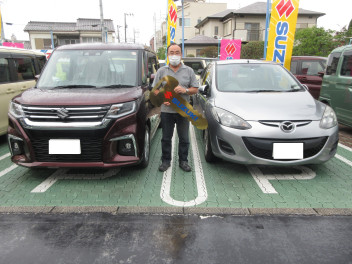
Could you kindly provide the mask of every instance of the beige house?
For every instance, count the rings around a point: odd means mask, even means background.
[[[206,3],[205,0],[184,0],[184,37],[185,41],[194,37],[199,34],[199,30],[196,29],[195,26],[204,19],[215,12],[219,12],[227,9],[227,3]],[[182,10],[181,1],[175,1],[177,5],[177,20],[176,33],[175,37],[176,43],[182,43]],[[165,43],[166,31],[166,25],[165,21],[161,24],[161,29],[155,33],[156,39],[156,50],[161,47]]]
[[[80,43],[97,42],[102,42],[102,37],[100,19],[84,19],[80,18],[75,22],[46,22],[30,21],[23,31],[28,32],[32,50],[33,49],[52,49],[51,36],[51,30],[53,34],[54,42],[55,47],[70,44]],[[114,42],[113,34],[115,33],[113,22],[111,19],[105,19],[104,24],[107,33],[106,34],[107,42]]]
[[[236,10],[230,9],[208,16],[195,26],[199,30],[199,34],[215,38],[236,39],[240,39],[244,42],[255,41],[263,41],[265,37],[265,30],[267,2],[258,2]],[[317,25],[317,19],[326,14],[318,12],[311,11],[299,8],[299,11],[297,21],[297,28],[303,28],[312,27]]]

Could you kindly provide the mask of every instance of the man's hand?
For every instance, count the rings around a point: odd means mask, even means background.
[[[164,102],[163,104],[167,106],[170,106],[171,105],[170,102]]]
[[[181,86],[176,86],[178,87],[175,87],[174,91],[179,94],[185,94],[186,92],[186,88],[185,88]]]

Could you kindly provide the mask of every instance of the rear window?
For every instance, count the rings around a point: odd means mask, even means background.
[[[352,50],[351,52],[345,53],[343,57],[343,61],[341,69],[341,73],[339,73],[343,76],[352,76]]]
[[[198,71],[199,69],[203,70],[204,69],[202,63],[200,62],[195,62],[187,61],[189,62],[184,62],[185,65],[191,67],[193,70],[195,74],[199,75]]]

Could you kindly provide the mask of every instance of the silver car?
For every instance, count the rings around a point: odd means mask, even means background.
[[[194,107],[207,118],[209,126],[203,133],[205,159],[210,162],[216,157],[241,164],[284,165],[319,164],[327,161],[335,155],[338,143],[338,127],[335,113],[330,107],[314,99],[308,91],[307,87],[303,85],[288,71],[280,65],[272,62],[249,60],[235,60],[233,61],[219,61],[210,63],[201,76],[201,84],[198,94],[194,96]]]

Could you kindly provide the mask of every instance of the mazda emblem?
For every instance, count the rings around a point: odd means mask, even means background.
[[[280,124],[280,128],[283,132],[288,133],[290,133],[294,131],[296,127],[296,126],[293,122],[287,121],[285,121]]]

